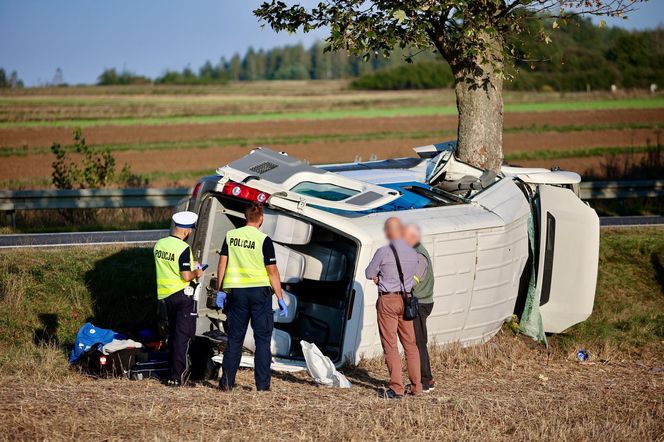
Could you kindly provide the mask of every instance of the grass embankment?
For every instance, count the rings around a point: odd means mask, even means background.
[[[76,332],[86,319],[91,319],[98,325],[122,329],[137,322],[152,319],[153,307],[154,277],[151,249],[135,248],[103,247],[99,248],[76,248],[0,251],[0,345],[32,348],[34,333],[45,326],[42,319],[48,319],[50,329],[57,322],[57,341],[67,345],[72,342]],[[664,228],[638,230],[602,230],[602,236],[597,294],[593,315],[585,322],[573,328],[560,339],[554,336],[553,343],[594,342],[606,343],[624,350],[664,340]]]
[[[64,352],[79,326],[90,316],[97,324],[120,329],[137,320],[149,318],[154,310],[152,261],[149,250],[111,248],[0,252],[0,415],[0,433],[9,439],[145,439],[178,440],[231,438],[235,440],[282,439],[339,439],[353,440],[406,438],[437,440],[480,439],[485,440],[658,439],[664,430],[664,378],[658,372],[664,349],[664,230],[649,229],[640,231],[603,231],[598,289],[593,316],[564,335],[553,337],[548,351],[528,339],[504,332],[487,344],[466,349],[452,348],[433,350],[432,363],[439,387],[429,395],[392,402],[375,398],[388,374],[381,359],[363,360],[358,367],[343,369],[355,386],[345,391],[315,388],[305,373],[275,375],[272,393],[260,394],[252,391],[253,373],[243,370],[238,378],[242,387],[230,394],[220,394],[209,382],[173,391],[153,381],[89,380],[68,369]],[[582,345],[591,351],[591,364],[574,362],[574,350]]]
[[[304,112],[258,112],[243,114],[175,116],[171,117],[143,118],[68,119],[60,121],[8,121],[0,122],[0,128],[41,127],[78,127],[83,128],[92,126],[109,125],[123,126],[140,125],[189,124],[203,124],[227,122],[253,122],[295,120],[330,120],[344,118],[363,118],[435,116],[456,115],[458,111],[455,105],[435,106],[403,106],[387,108],[368,107],[364,109],[312,110]],[[664,107],[664,97],[657,96],[652,98],[634,98],[591,100],[524,103],[505,103],[505,112],[538,112],[638,109],[656,109]]]

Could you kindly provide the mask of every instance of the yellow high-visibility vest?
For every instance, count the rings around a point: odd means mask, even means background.
[[[271,285],[265,265],[262,251],[263,243],[267,235],[261,232],[256,227],[246,226],[241,228],[231,230],[227,232],[226,238],[226,242],[228,249],[228,262],[224,276],[223,285],[224,288],[239,288],[262,287]]]
[[[154,254],[156,267],[157,289],[158,299],[163,299],[181,290],[190,285],[190,283],[181,278],[178,260],[180,256],[189,246],[187,243],[176,237],[170,236],[161,239],[157,242],[154,248]],[[194,260],[192,251],[189,248],[190,259],[190,263],[193,267]]]

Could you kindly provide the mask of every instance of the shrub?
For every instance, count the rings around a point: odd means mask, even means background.
[[[58,143],[53,143],[51,149],[55,157],[52,166],[52,181],[57,189],[69,189],[102,188],[114,184],[118,184],[127,187],[142,187],[147,185],[148,181],[139,176],[132,173],[129,165],[125,164],[119,174],[116,170],[116,161],[109,149],[95,150],[88,145],[81,130],[77,128],[73,131],[74,151],[82,156],[80,164],[70,159],[68,150]],[[90,223],[95,221],[99,210],[80,210],[62,209],[58,211],[69,223]]]
[[[363,75],[356,80],[352,82],[352,87],[356,89],[383,90],[416,89],[430,89],[451,87],[453,84],[453,77],[450,67],[446,63],[438,62],[420,62],[413,64],[407,64]]]
[[[116,172],[116,161],[109,148],[98,150],[88,145],[81,131],[78,127],[73,131],[74,151],[83,156],[79,164],[69,158],[67,149],[57,143],[53,143],[51,150],[56,158],[52,165],[52,181],[57,189],[67,189],[101,188],[116,184],[126,187],[147,187],[148,181],[140,176],[133,174],[129,165],[125,164],[119,173]]]
[[[137,75],[127,70],[124,70],[118,73],[114,67],[109,69],[106,69],[99,75],[97,83],[99,85],[116,85],[151,84],[151,80],[144,76]]]

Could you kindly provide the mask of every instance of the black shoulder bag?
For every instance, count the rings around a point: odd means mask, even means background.
[[[417,317],[418,313],[418,300],[411,293],[407,293],[405,286],[403,273],[398,254],[394,245],[390,244],[390,247],[395,257],[396,264],[399,277],[402,289],[402,297],[404,304],[404,311],[403,318],[406,320],[413,320]]]

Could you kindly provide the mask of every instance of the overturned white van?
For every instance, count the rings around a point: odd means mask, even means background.
[[[483,342],[495,334],[508,317],[523,310],[530,282],[534,280],[545,332],[560,332],[586,319],[592,313],[598,264],[599,221],[595,212],[577,197],[580,176],[570,172],[505,167],[500,174],[477,169],[455,159],[453,142],[417,148],[418,157],[314,167],[303,161],[262,147],[217,170],[217,175],[205,177],[196,186],[187,207],[199,214],[199,224],[191,243],[196,260],[211,266],[201,284],[207,288],[213,284],[221,246],[227,230],[244,225],[243,209],[252,202],[266,203],[265,221],[261,229],[275,241],[278,266],[291,314],[276,321],[271,352],[282,363],[302,363],[300,340],[316,343],[336,364],[355,363],[362,357],[382,354],[376,319],[376,285],[364,278],[364,269],[376,250],[385,244],[382,228],[385,219],[393,215],[422,227],[423,243],[431,255],[435,283],[434,308],[428,323],[430,338],[440,344],[456,342],[466,345]],[[223,326],[224,315],[203,299],[198,303],[198,335]],[[252,345],[248,332],[247,347]]]

